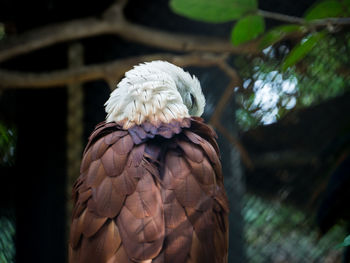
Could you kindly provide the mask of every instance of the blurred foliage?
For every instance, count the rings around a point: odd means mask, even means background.
[[[0,210],[0,263],[11,263],[15,261],[15,240],[14,242],[15,234],[15,217],[13,209],[5,208],[2,207]],[[15,159],[15,149],[16,145],[17,137],[16,129],[7,125],[3,122],[0,122],[0,167],[9,167],[14,165]]]
[[[307,37],[303,39],[304,41],[299,42],[289,53],[284,61],[283,61],[282,65],[282,69],[283,71],[287,70],[290,67],[294,65],[303,58],[314,49],[319,42],[325,36],[324,32],[319,32],[312,34]]]
[[[350,235],[348,235],[341,244],[337,245],[338,248],[343,247],[345,247],[350,246]]]
[[[7,211],[6,215],[4,215],[0,216],[0,262],[5,263],[11,263],[15,261],[15,245],[14,241],[15,233],[15,221],[13,213]]]
[[[289,67],[286,71],[282,71],[280,66],[282,62],[281,58],[285,58],[290,51],[289,43],[285,42],[266,48],[262,57],[252,57],[240,56],[235,59],[234,64],[238,71],[244,81],[244,85],[237,93],[237,100],[241,107],[236,113],[240,127],[244,130],[254,127],[260,124],[269,124],[274,122],[285,115],[289,110],[310,106],[342,94],[350,89],[349,59],[350,55],[350,33],[346,32],[341,34],[327,35],[314,45],[305,59],[294,66]],[[304,44],[309,39],[306,35]]]
[[[14,164],[16,141],[17,135],[16,137],[16,132],[15,128],[11,127],[4,123],[0,122],[0,165],[3,166],[11,166]]]
[[[243,202],[243,214],[245,222],[245,235],[247,244],[246,249],[247,256],[250,263],[273,262],[328,262],[324,259],[339,256],[340,251],[334,251],[333,248],[344,235],[345,229],[338,226],[334,227],[325,237],[318,241],[318,233],[316,229],[312,230],[313,226],[313,218],[309,215],[291,207],[284,205],[277,201],[266,201],[253,195],[247,194]]]
[[[263,56],[257,57],[242,56],[235,59],[234,65],[238,70],[244,81],[244,85],[237,93],[237,99],[241,107],[236,113],[240,127],[244,130],[254,127],[260,124],[269,124],[276,121],[287,113],[291,109],[308,106],[319,103],[324,100],[340,95],[350,88],[350,67],[349,63],[350,51],[350,34],[333,25],[323,26],[314,26],[320,19],[350,16],[350,0],[326,0],[317,2],[305,12],[303,18],[304,23],[279,25],[265,32],[264,12],[258,9],[258,0],[224,0],[220,1],[198,0],[171,0],[170,4],[174,12],[196,20],[216,23],[230,21],[236,21],[233,27],[231,35],[231,41],[235,46],[259,37],[259,45],[262,50]],[[294,38],[292,42],[283,39],[292,34],[299,34],[300,38]]]
[[[291,24],[287,24],[283,25],[277,26],[267,32],[261,37],[259,45],[260,49],[264,49],[283,39],[291,33],[305,33],[303,32],[307,30],[304,26]]]

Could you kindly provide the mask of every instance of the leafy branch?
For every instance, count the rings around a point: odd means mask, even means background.
[[[350,1],[330,0],[323,0],[306,11],[303,17],[297,17],[258,9],[258,5],[257,0],[224,0],[220,1],[202,0],[172,0],[170,4],[174,12],[192,19],[208,22],[217,23],[232,21],[236,22],[231,32],[231,41],[234,46],[237,46],[248,43],[253,40],[260,42],[259,47],[261,50],[279,41],[288,35],[295,34],[308,37],[304,40],[300,37],[300,41],[289,54],[282,65],[282,71],[294,65],[306,56],[316,43],[328,33],[334,33],[341,26],[350,25]],[[276,27],[265,33],[265,19],[272,19],[289,24]]]

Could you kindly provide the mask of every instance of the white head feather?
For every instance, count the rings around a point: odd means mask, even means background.
[[[107,122],[116,121],[124,121],[124,128],[128,128],[136,124],[140,124],[146,121],[154,123],[164,122],[167,123],[174,119],[179,119],[191,116],[201,116],[204,110],[205,100],[200,84],[197,78],[184,71],[183,69],[165,61],[154,61],[135,66],[134,68],[125,73],[125,77],[120,81],[115,90],[111,93],[110,97],[105,104],[107,115]]]

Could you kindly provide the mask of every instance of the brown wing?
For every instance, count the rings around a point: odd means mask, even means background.
[[[99,125],[91,136],[81,165],[81,175],[74,186],[73,197],[75,202],[70,241],[70,262],[106,262],[110,263],[139,262],[227,262],[228,236],[228,202],[224,191],[217,146],[214,137],[215,133],[198,119],[191,119],[192,130],[187,119],[181,123],[172,123],[166,126],[156,128],[145,125],[128,131],[114,130],[111,124]]]
[[[146,168],[143,159],[145,144],[135,145],[130,134],[122,131],[115,131],[95,140],[94,136],[89,140],[94,140],[85,152],[81,167],[81,174],[74,187],[73,194],[75,202],[70,237],[70,262],[92,262],[96,263],[131,262],[135,260],[140,261],[156,257],[161,250],[164,238],[164,218],[163,207],[159,187],[151,174]]]
[[[228,200],[224,188],[218,149],[215,139],[215,132],[199,119],[192,119],[190,128],[184,129],[182,133],[171,140],[168,145],[161,160],[162,168],[160,176],[162,197],[164,204],[165,226],[165,239],[163,249],[154,262],[188,262],[196,263],[200,262],[221,263],[228,262]]]
[[[165,155],[163,176],[162,181],[162,192],[164,205],[165,223],[165,245],[159,258],[154,262],[164,262],[168,263],[175,262],[211,262],[227,262],[228,242],[228,201],[223,186],[219,157],[214,148],[208,141],[189,130],[184,132],[185,136],[180,136],[175,139],[176,146],[169,148]]]

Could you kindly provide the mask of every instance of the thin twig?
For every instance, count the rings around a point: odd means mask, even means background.
[[[239,151],[242,161],[249,170],[253,170],[254,169],[254,165],[247,151],[244,147],[240,142],[240,141],[233,136],[220,122],[215,122],[211,124],[229,141],[233,146],[235,146],[238,151]]]
[[[254,169],[253,163],[247,151],[240,141],[221,124],[221,118],[222,114],[232,97],[234,93],[234,88],[242,85],[242,81],[237,72],[224,61],[220,61],[218,67],[224,71],[231,80],[228,86],[227,86],[215,108],[215,110],[210,119],[209,123],[219,131],[239,152],[243,162],[247,168],[251,170]]]
[[[314,20],[309,22],[309,24],[316,26],[327,26],[331,25],[335,26],[340,25],[338,26],[350,25],[350,17],[346,17],[342,18],[330,18],[320,19]]]
[[[305,24],[306,21],[302,18],[293,16],[286,15],[284,14],[278,13],[262,10],[258,10],[258,15],[260,15],[266,18],[285,22],[289,23],[304,24]]]
[[[279,13],[268,11],[262,10],[258,10],[258,15],[265,17],[263,18],[267,18],[284,22],[298,24],[305,25],[307,28],[308,26],[315,27],[319,27],[318,26],[322,27],[332,25],[340,25],[338,26],[350,25],[350,18],[348,17],[339,17],[319,19],[312,20],[308,21],[303,18],[294,16],[287,15]]]

